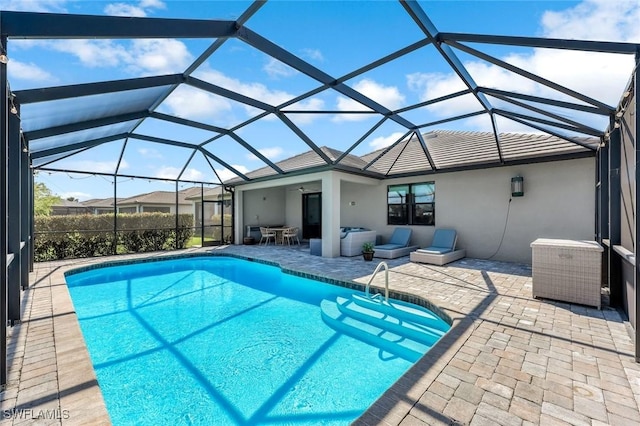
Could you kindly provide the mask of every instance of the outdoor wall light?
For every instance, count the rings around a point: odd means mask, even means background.
[[[4,53],[3,53],[1,54],[0,55],[0,63],[5,64],[6,64],[10,61],[9,60],[8,56]]]
[[[511,196],[514,197],[520,197],[524,195],[523,184],[523,177],[521,176],[516,176],[512,178],[511,179]]]

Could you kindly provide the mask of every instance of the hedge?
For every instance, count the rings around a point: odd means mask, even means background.
[[[165,213],[140,213],[138,214],[118,214],[117,221],[118,232],[115,238],[113,230],[113,215],[38,216],[34,218],[35,235],[34,239],[35,261],[43,261],[109,255],[117,253],[159,251],[185,247],[193,233],[193,216],[189,214],[178,214],[178,231],[176,236],[176,215]]]

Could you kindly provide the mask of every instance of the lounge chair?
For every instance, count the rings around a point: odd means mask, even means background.
[[[465,257],[466,253],[464,249],[455,250],[457,239],[457,234],[455,230],[442,228],[435,230],[432,242],[430,246],[423,249],[419,249],[414,252],[410,253],[410,260],[413,262],[434,264],[437,265],[443,265]]]
[[[380,258],[393,259],[407,255],[411,252],[420,247],[416,245],[409,246],[412,230],[409,228],[395,228],[393,233],[388,243],[374,246],[374,257]]]

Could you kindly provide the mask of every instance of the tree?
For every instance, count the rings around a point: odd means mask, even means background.
[[[35,182],[34,185],[34,216],[49,216],[52,210],[52,206],[62,201],[60,197],[52,193],[50,189],[42,182]]]

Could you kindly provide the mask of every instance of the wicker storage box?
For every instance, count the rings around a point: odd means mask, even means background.
[[[533,297],[547,298],[574,303],[594,306],[600,309],[601,305],[601,279],[602,257],[603,248],[596,241],[583,241],[552,239],[538,239],[531,243],[532,253],[532,289]]]

